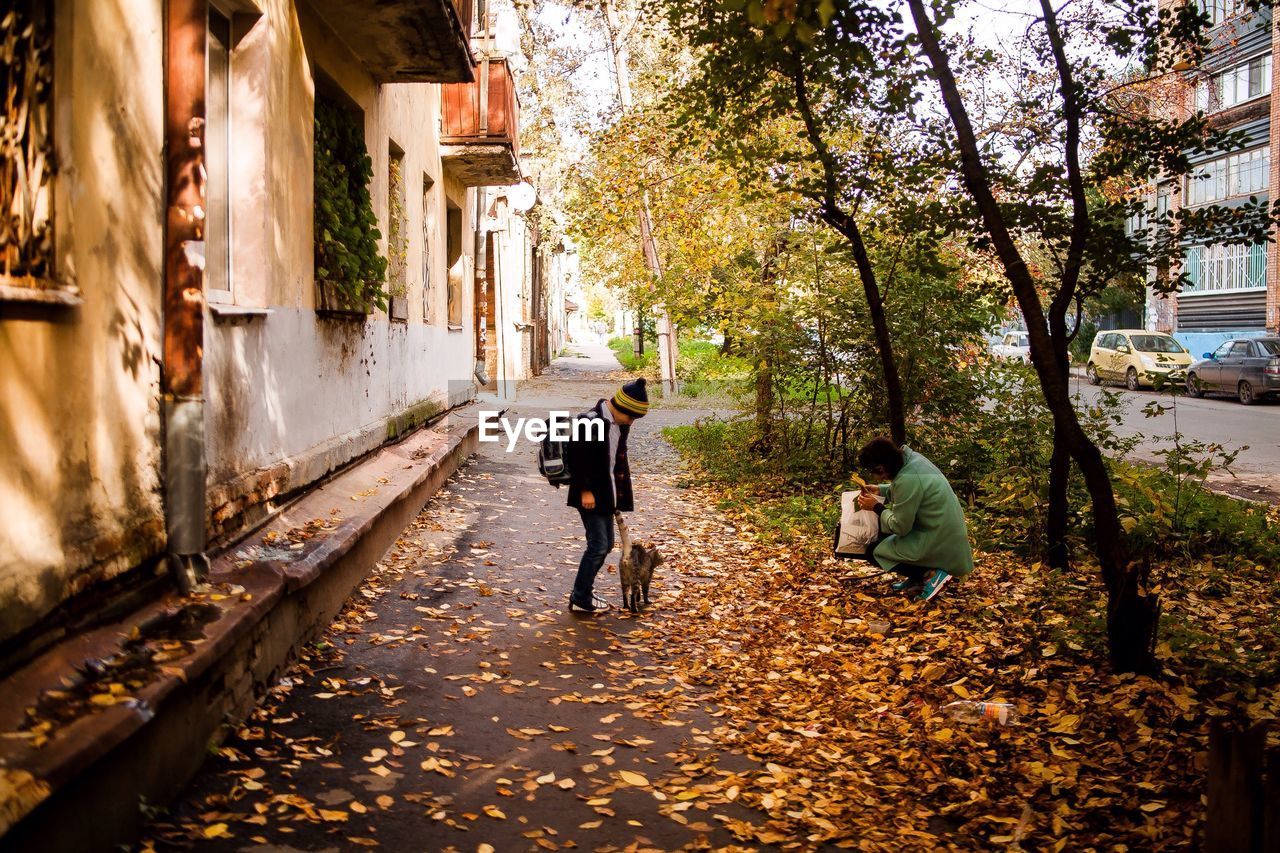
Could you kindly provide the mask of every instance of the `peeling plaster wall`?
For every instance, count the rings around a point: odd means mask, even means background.
[[[433,84],[378,85],[323,21],[286,0],[266,0],[263,17],[237,46],[232,61],[233,110],[232,127],[233,168],[232,287],[237,305],[270,309],[266,316],[229,322],[210,311],[206,334],[206,433],[208,441],[211,527],[215,535],[234,528],[253,508],[304,486],[380,444],[433,409],[462,402],[471,396],[473,293],[464,286],[463,329],[450,331],[446,325],[446,196],[464,211],[463,250],[471,270],[473,195],[443,173],[437,148],[439,87]],[[321,317],[314,312],[312,213],[312,127],[316,80],[334,86],[362,109],[374,173],[371,191],[385,250],[388,227],[388,166],[390,141],[402,149],[408,237],[407,265],[409,322],[392,322],[380,311],[363,323]],[[431,285],[424,289],[422,259],[425,214]],[[424,215],[424,173],[432,184]]]
[[[164,528],[160,489],[159,358],[161,322],[163,171],[163,9],[160,0],[58,0],[55,9],[55,136],[61,168],[55,187],[57,277],[82,289],[84,304],[63,314],[40,310],[21,317],[0,306],[0,534],[0,642],[29,627],[69,596],[132,567],[163,550]]]
[[[207,310],[205,336],[206,429],[213,533],[232,527],[251,507],[313,482],[440,409],[472,396],[473,303],[471,265],[474,194],[443,172],[437,149],[439,87],[429,83],[379,87],[337,37],[291,0],[260,0],[261,18],[236,17],[237,42],[232,61],[232,281],[235,306],[268,309],[266,316],[231,321]],[[81,289],[84,303],[72,311],[0,309],[0,526],[0,643],[29,628],[75,594],[164,552],[160,394],[163,268],[163,0],[55,0],[55,131],[61,170],[54,187],[58,278]],[[314,311],[312,228],[312,132],[316,67],[364,109],[375,174],[372,192],[384,237],[388,230],[387,165],[389,138],[405,151],[410,322],[393,324],[380,312],[363,324],[320,318]],[[448,330],[446,322],[446,197],[463,210],[463,329]],[[423,173],[431,180],[426,223],[430,286],[423,286]]]

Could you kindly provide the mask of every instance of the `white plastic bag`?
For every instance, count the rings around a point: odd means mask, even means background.
[[[848,558],[865,558],[880,536],[879,516],[873,511],[860,509],[856,503],[861,491],[847,491],[842,494],[841,503],[842,510],[840,523],[835,537],[834,556]],[[877,500],[883,504],[883,498],[877,495]]]

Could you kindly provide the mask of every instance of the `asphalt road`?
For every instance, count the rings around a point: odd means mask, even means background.
[[[1233,466],[1234,478],[1224,473],[1211,478],[1210,485],[1239,496],[1280,502],[1280,399],[1266,399],[1252,406],[1245,406],[1228,397],[1209,397],[1197,399],[1148,390],[1131,392],[1118,385],[1107,385],[1107,390],[1121,393],[1125,403],[1120,433],[1124,435],[1141,435],[1145,439],[1134,451],[1135,458],[1145,461],[1155,461],[1155,450],[1170,446],[1171,435],[1177,430],[1190,439],[1220,443],[1228,449],[1244,448]],[[1100,392],[1081,376],[1074,376],[1071,382],[1083,401],[1093,402]],[[1176,419],[1173,411],[1149,419],[1142,410],[1153,400],[1176,406]]]

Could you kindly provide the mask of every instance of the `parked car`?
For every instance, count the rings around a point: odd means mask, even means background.
[[[1031,363],[1028,335],[1024,331],[1012,331],[1004,334],[999,343],[993,345],[990,350],[993,357],[998,361],[1020,361],[1024,363]]]
[[[1195,362],[1188,370],[1187,386],[1190,396],[1200,397],[1209,392],[1233,393],[1242,404],[1249,405],[1268,395],[1280,395],[1280,337],[1237,339],[1225,342],[1213,354],[1205,353],[1203,360]]]
[[[1090,383],[1098,386],[1104,381],[1121,381],[1131,390],[1138,390],[1141,386],[1154,387],[1158,378],[1170,382],[1183,382],[1192,359],[1190,353],[1174,338],[1167,334],[1142,330],[1109,330],[1099,332],[1093,341],[1086,370]]]

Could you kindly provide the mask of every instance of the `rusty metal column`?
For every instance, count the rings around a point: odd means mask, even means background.
[[[474,317],[476,326],[474,339],[475,357],[475,367],[473,374],[481,389],[492,383],[496,377],[488,372],[487,365],[488,263],[489,265],[487,233],[484,228],[486,217],[487,189],[483,186],[476,186],[474,192],[476,209],[475,214],[473,288]],[[489,56],[492,47],[491,18],[487,10],[487,3],[481,3],[480,18],[483,34],[480,68],[477,83],[477,131],[481,143],[487,142],[489,113],[489,93],[490,67]]]
[[[487,370],[487,315],[488,309],[486,284],[487,280],[487,243],[483,226],[485,215],[483,209],[486,199],[486,187],[480,186],[473,189],[475,209],[474,223],[473,274],[473,300],[475,365],[473,375],[478,385],[478,390],[482,390],[489,385],[492,379]]]
[[[186,594],[207,571],[206,542],[206,468],[202,377],[205,257],[205,185],[204,144],[206,115],[207,0],[167,0],[165,62],[165,121],[166,199],[163,340],[163,389],[165,424],[165,506],[169,569],[180,590]]]

